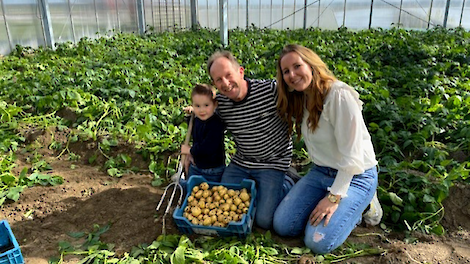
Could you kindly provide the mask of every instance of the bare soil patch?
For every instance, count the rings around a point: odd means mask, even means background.
[[[68,160],[66,153],[58,159],[58,154],[46,147],[50,144],[50,133],[37,133],[29,142],[36,142],[38,146],[44,146],[36,149],[53,168],[46,173],[62,176],[66,182],[57,186],[38,186],[27,189],[23,192],[18,202],[5,204],[0,210],[0,219],[7,219],[20,245],[26,264],[46,264],[51,257],[59,255],[58,241],[72,241],[68,233],[75,232],[91,232],[95,224],[102,226],[110,224],[110,229],[101,236],[101,241],[114,244],[117,254],[130,251],[132,247],[144,243],[150,243],[162,234],[162,220],[156,213],[155,209],[163,192],[161,188],[150,186],[153,176],[147,172],[128,174],[120,178],[111,178],[97,166],[88,166],[85,157],[97,149],[91,144],[78,144],[74,147],[70,146],[72,152],[81,155],[82,159],[75,162]],[[452,187],[450,196],[444,203],[446,213],[443,223],[448,231],[445,236],[438,236],[415,234],[418,239],[416,243],[410,244],[403,242],[403,234],[388,234],[379,228],[362,226],[357,228],[346,242],[353,243],[364,243],[374,247],[380,247],[386,250],[385,254],[377,256],[360,257],[343,262],[346,263],[470,263],[470,187],[464,185]],[[28,152],[18,152],[17,171],[28,165]],[[302,246],[301,238],[286,239],[274,236],[275,241],[293,246]],[[128,146],[122,146],[116,151],[126,151],[145,169],[146,161],[138,160],[134,150]],[[179,232],[169,215],[166,222],[166,234],[174,234]],[[299,260],[299,263],[313,263],[307,256]],[[67,258],[67,263],[78,263],[78,258]],[[255,228],[254,232],[265,232]]]

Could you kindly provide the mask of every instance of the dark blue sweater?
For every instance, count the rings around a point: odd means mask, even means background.
[[[221,118],[214,112],[214,115],[207,120],[203,121],[196,117],[195,118],[192,132],[193,144],[190,150],[195,162],[196,166],[201,169],[207,169],[221,166],[225,164],[224,134],[225,127]]]

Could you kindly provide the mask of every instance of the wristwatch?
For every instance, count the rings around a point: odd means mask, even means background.
[[[330,202],[334,203],[339,204],[341,198],[337,198],[339,197],[331,193],[329,193],[327,197]]]

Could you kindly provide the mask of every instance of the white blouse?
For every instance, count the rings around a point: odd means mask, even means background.
[[[359,94],[351,87],[343,82],[335,80],[325,100],[317,129],[313,133],[307,126],[308,111],[305,108],[301,130],[310,157],[316,165],[330,167],[338,170],[337,176],[329,190],[332,194],[340,195],[345,198],[353,176],[361,173],[377,165],[375,154],[370,135],[365,124],[362,114],[362,102],[359,98]]]

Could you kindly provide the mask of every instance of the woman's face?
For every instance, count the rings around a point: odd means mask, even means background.
[[[286,83],[290,88],[295,90],[299,92],[303,92],[308,88],[312,81],[313,77],[312,72],[312,68],[295,52],[290,52],[283,56],[280,62],[280,66],[282,73],[283,78]]]

